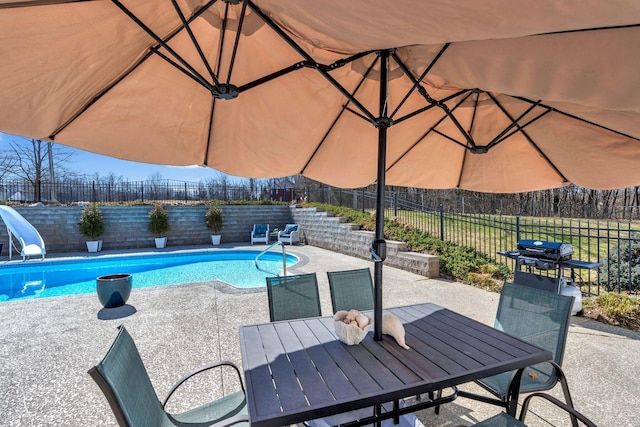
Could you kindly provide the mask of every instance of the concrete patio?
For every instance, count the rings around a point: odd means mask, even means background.
[[[226,359],[240,364],[238,329],[240,325],[269,322],[266,291],[240,292],[212,283],[134,289],[126,307],[104,310],[94,294],[0,303],[0,424],[4,426],[115,426],[116,422],[102,393],[87,374],[87,370],[102,358],[116,334],[116,326],[124,323],[136,342],[158,395],[162,398],[179,377],[193,369],[212,361]],[[639,374],[640,334],[575,316],[571,323],[564,365],[576,407],[600,426],[640,426],[640,378]],[[499,295],[454,282],[429,279],[390,267],[384,267],[384,306],[388,307],[424,302],[434,302],[485,323],[492,324]],[[286,249],[302,259],[289,273],[317,272],[324,315],[332,314],[326,271],[371,267],[371,262],[308,246],[294,246]],[[442,426],[469,425],[497,413],[497,407],[461,398],[443,407],[438,417],[430,409],[416,414],[425,426]],[[567,426],[569,420],[538,400],[526,421],[531,426]],[[176,395],[175,408],[184,408],[193,395],[185,394]],[[205,399],[212,396],[199,392],[205,387],[197,383],[189,391]],[[256,249],[256,246],[223,245],[220,250],[227,247]],[[466,384],[463,389],[478,389],[474,384]],[[225,381],[225,387],[233,387],[233,381]],[[551,394],[561,396],[558,387]],[[222,391],[217,387],[212,393],[218,394]]]

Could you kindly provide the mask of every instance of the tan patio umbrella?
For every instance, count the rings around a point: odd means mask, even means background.
[[[202,164],[233,175],[262,178],[301,174],[331,185],[354,188],[378,182],[378,210],[375,252],[383,256],[382,203],[385,184],[430,188],[458,188],[489,192],[518,192],[575,184],[590,188],[617,188],[640,184],[640,54],[640,3],[636,0],[534,1],[486,0],[363,1],[261,0],[248,1],[144,0],[110,1],[0,1],[0,132],[48,140],[124,159],[172,165]],[[382,262],[376,262],[376,339],[380,338]]]

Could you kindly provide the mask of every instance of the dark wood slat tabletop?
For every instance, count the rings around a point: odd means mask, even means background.
[[[332,317],[310,318],[241,327],[240,334],[243,367],[246,384],[250,419],[253,427],[273,427],[296,423],[389,402],[418,394],[450,387],[502,372],[518,369],[551,359],[551,353],[471,319],[434,304],[419,304],[410,306],[385,309],[399,318],[404,325],[408,350],[399,346],[392,337],[384,335],[382,341],[375,341],[371,331],[359,345],[348,346],[337,339]]]

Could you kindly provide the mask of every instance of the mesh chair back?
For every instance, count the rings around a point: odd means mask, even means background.
[[[552,352],[554,362],[561,366],[565,348],[570,316],[574,298],[524,286],[505,282],[501,293],[494,327],[498,329]],[[541,363],[527,368],[523,375],[521,383],[521,391],[534,391],[551,389],[558,381],[557,372],[550,363]],[[502,394],[506,391],[511,373],[506,374],[484,379],[481,382]]]
[[[559,293],[559,280],[557,277],[553,277],[543,276],[522,271],[516,270],[514,274],[514,283],[520,285],[529,287],[537,289],[545,290],[550,292]]]
[[[124,327],[120,326],[119,332],[111,347],[100,363],[89,370],[89,374],[99,386],[106,397],[113,411],[120,426],[143,426],[153,427],[171,425],[154,390],[134,342]]]
[[[334,313],[341,310],[349,310],[354,309],[360,311],[374,309],[374,303],[373,284],[370,271],[368,268],[333,272],[327,272],[330,288],[332,307]]]
[[[321,312],[320,302],[316,273],[279,277],[267,277],[267,286],[270,317],[270,321],[288,320],[302,318],[320,316]]]

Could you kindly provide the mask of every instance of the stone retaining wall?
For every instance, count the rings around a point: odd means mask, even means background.
[[[306,243],[329,250],[371,260],[369,248],[374,236],[373,232],[359,230],[357,225],[345,223],[344,218],[334,217],[330,214],[316,208],[300,208],[283,205],[225,205],[220,207],[223,213],[222,243],[249,243],[252,226],[256,223],[269,223],[271,229],[277,227],[281,229],[288,223],[299,223],[301,230],[301,240]],[[17,211],[38,230],[45,242],[47,251],[51,253],[77,252],[86,250],[85,242],[89,239],[79,233],[77,224],[81,216],[82,206],[35,206],[31,207],[15,207]],[[105,232],[103,236],[103,250],[134,249],[155,247],[154,237],[148,230],[148,216],[151,206],[100,206],[105,222]],[[170,227],[166,234],[168,246],[184,246],[209,244],[211,232],[206,228],[204,217],[208,206],[168,206]],[[404,242],[388,241],[386,264],[432,278],[439,277],[438,256],[408,252]],[[8,256],[8,237],[6,228],[3,223],[0,227],[0,242],[5,245],[0,255]]]
[[[15,207],[17,211],[38,230],[44,240],[48,253],[71,252],[86,250],[85,242],[90,239],[80,234],[77,224],[81,216],[82,206],[36,206],[34,207]],[[103,242],[103,250],[144,248],[155,247],[154,236],[148,230],[148,216],[151,206],[100,206],[105,222],[105,233],[101,238]],[[254,223],[269,223],[271,227],[284,228],[285,224],[290,222],[290,213],[287,205],[247,205],[220,206],[223,213],[222,243],[239,242],[249,242],[251,229]],[[207,229],[204,218],[209,206],[168,206],[170,228],[164,236],[168,238],[167,246],[201,245],[210,243],[211,231]],[[6,228],[3,223],[0,227],[0,243],[5,244],[1,255],[8,256],[8,237]]]
[[[359,225],[347,223],[344,217],[335,217],[330,213],[321,210],[317,208],[299,208],[291,207],[291,215],[294,221],[299,224],[303,235],[302,239],[306,243],[329,250],[354,256],[365,259],[371,259],[369,248],[375,236],[374,232],[359,230]],[[384,265],[389,265],[431,278],[439,277],[439,258],[433,255],[409,252],[408,253],[406,243],[395,241],[387,241],[387,257]]]

